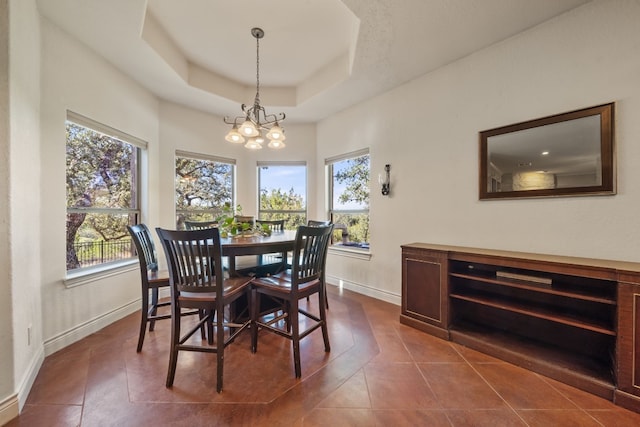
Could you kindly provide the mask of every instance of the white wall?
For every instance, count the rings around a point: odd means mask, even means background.
[[[41,326],[41,302],[39,290],[40,257],[36,247],[40,237],[39,169],[29,166],[39,163],[39,108],[40,96],[39,73],[40,61],[39,16],[34,1],[14,1],[2,2],[2,51],[3,61],[1,98],[3,107],[2,156],[2,245],[2,287],[3,295],[1,309],[3,318],[0,333],[2,340],[0,376],[0,424],[16,414],[19,405],[23,404],[43,358],[40,332]],[[32,329],[31,338],[27,332]]]
[[[631,0],[592,2],[513,38],[446,66],[378,97],[335,115],[318,124],[318,166],[324,158],[368,146],[371,150],[372,176],[376,177],[386,163],[391,163],[391,197],[381,197],[377,182],[372,183],[371,214],[371,261],[365,261],[331,255],[328,259],[328,272],[334,282],[339,278],[382,298],[399,301],[401,286],[400,244],[423,242],[640,262],[640,223],[637,218],[640,202],[640,169],[636,164],[640,154],[640,2]],[[618,170],[618,194],[614,196],[490,201],[478,201],[478,131],[604,103],[616,101],[616,135]],[[420,46],[429,49],[429,41]]]
[[[143,182],[149,196],[143,203],[143,221],[157,221],[158,192],[158,101],[153,95],[55,26],[43,18],[42,25],[42,99],[41,108],[42,132],[41,157],[43,214],[41,218],[42,235],[41,242],[42,264],[41,290],[43,303],[42,315],[45,320],[42,332],[46,353],[50,353],[100,328],[125,314],[139,309],[140,283],[138,264],[133,265],[130,271],[74,287],[65,287],[65,237],[66,215],[65,158],[66,135],[65,130],[66,111],[70,110],[146,141],[149,145],[147,160],[143,162],[143,176],[148,176],[148,182]]]
[[[14,383],[13,324],[12,314],[13,310],[12,300],[11,263],[11,252],[8,244],[10,233],[10,205],[9,201],[10,187],[10,165],[9,161],[10,149],[10,109],[9,86],[9,9],[8,0],[0,0],[0,200],[4,201],[0,206],[0,293],[6,297],[0,298],[0,361],[0,415],[0,425],[14,417],[18,409]]]
[[[241,204],[245,215],[257,215],[257,180],[256,171],[257,161],[306,161],[308,166],[308,192],[310,199],[309,213],[315,213],[315,177],[316,173],[315,160],[315,125],[308,125],[283,123],[287,135],[286,148],[280,151],[271,150],[267,148],[257,151],[249,151],[242,145],[229,143],[223,139],[230,127],[223,122],[223,118],[167,102],[162,102],[160,110],[160,138],[161,144],[160,169],[168,172],[161,175],[160,226],[167,228],[175,228],[175,195],[173,191],[174,185],[175,151],[179,150],[228,158],[236,160],[237,169],[236,182],[237,186],[236,191],[237,203]]]

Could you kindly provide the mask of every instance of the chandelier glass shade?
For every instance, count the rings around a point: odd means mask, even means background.
[[[245,147],[253,150],[262,149],[265,141],[265,136],[269,140],[268,147],[274,149],[281,149],[285,147],[285,138],[284,129],[278,124],[285,119],[285,113],[273,114],[267,114],[264,108],[260,105],[259,86],[260,88],[259,73],[259,40],[264,37],[264,31],[258,27],[251,30],[252,37],[256,38],[256,93],[253,106],[248,107],[243,103],[241,107],[243,114],[232,119],[228,117],[224,117],[224,122],[233,125],[231,129],[224,138],[227,141],[240,144],[245,143]]]

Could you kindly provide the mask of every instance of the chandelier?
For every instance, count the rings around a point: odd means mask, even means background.
[[[280,149],[285,147],[284,140],[286,139],[283,128],[279,127],[279,122],[285,119],[285,113],[273,114],[266,114],[265,108],[260,105],[259,88],[260,88],[259,75],[259,40],[264,37],[264,31],[260,28],[252,28],[251,33],[256,40],[256,93],[253,106],[248,107],[243,103],[241,107],[244,115],[235,117],[232,121],[229,117],[224,116],[224,122],[233,125],[232,129],[228,133],[225,138],[227,141],[240,144],[246,142],[245,147],[253,150],[262,149],[265,138],[269,139],[268,147],[274,149]]]

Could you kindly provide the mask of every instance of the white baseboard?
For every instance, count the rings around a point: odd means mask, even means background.
[[[69,345],[74,343],[124,317],[139,310],[141,301],[142,300],[138,299],[76,326],[60,334],[49,339],[44,342],[44,353],[47,356]]]
[[[44,347],[40,346],[37,352],[32,359],[28,369],[18,387],[18,391],[17,395],[19,404],[19,412],[21,412],[41,367],[44,361]]]
[[[332,276],[327,276],[326,280],[328,285],[332,285],[352,291],[384,301],[397,305],[401,305],[401,295],[378,289],[365,285],[356,283]]]
[[[18,396],[19,395],[15,394],[11,396],[0,402],[0,426],[6,424],[13,419],[18,416],[19,412],[19,405]]]

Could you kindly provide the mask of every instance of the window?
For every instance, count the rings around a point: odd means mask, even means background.
[[[368,150],[362,150],[357,152],[325,160],[329,182],[329,209],[330,217],[334,225],[333,244],[365,249],[369,249],[369,199],[370,159]]]
[[[306,164],[302,162],[258,162],[258,184],[259,188],[258,219],[269,220],[285,219],[285,229],[296,229],[299,225],[306,224],[306,198]]]
[[[67,208],[66,241],[66,271],[76,270],[98,265],[113,263],[135,256],[135,250],[126,227],[137,223],[140,216],[139,199],[139,163],[141,148],[146,148],[146,142],[77,114],[68,111],[66,125],[66,186]]]
[[[175,182],[176,218],[176,227],[184,230],[184,221],[208,221],[215,220],[222,212],[222,208],[227,203],[233,206],[234,194],[234,184],[235,160],[178,151],[176,155]]]

